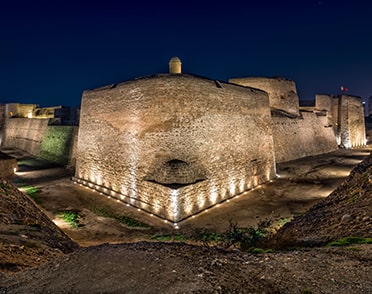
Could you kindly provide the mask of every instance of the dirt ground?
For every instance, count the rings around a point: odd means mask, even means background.
[[[29,160],[27,154],[17,150],[6,149],[2,151],[19,158],[19,171],[11,180],[19,186],[30,185],[38,188],[37,199],[47,215],[75,241],[81,246],[90,246],[105,243],[117,243],[147,240],[153,235],[176,234],[189,234],[199,229],[221,232],[228,230],[231,222],[241,227],[256,226],[263,221],[270,220],[274,224],[289,220],[295,215],[302,214],[317,202],[330,194],[350,172],[353,167],[369,154],[371,148],[364,149],[340,150],[332,153],[295,160],[277,166],[278,178],[269,183],[262,185],[253,191],[246,192],[237,197],[225,202],[219,206],[179,223],[179,229],[175,230],[173,226],[165,224],[162,220],[135,209],[113,199],[75,184],[70,179],[72,175],[68,170],[44,162]],[[146,228],[128,227],[123,225],[113,219],[97,215],[94,211],[103,207],[117,215],[126,215],[150,226]],[[65,210],[75,210],[80,215],[78,228],[71,228],[60,219],[59,213]]]
[[[213,231],[227,231],[231,219],[241,227],[254,226],[264,220],[279,222],[300,214],[298,225],[289,226],[294,235],[303,227],[312,234],[324,232],[332,234],[323,228],[331,222],[320,223],[315,221],[332,216],[338,226],[333,230],[354,229],[362,222],[365,234],[372,235],[371,184],[367,181],[365,186],[360,186],[359,197],[365,202],[345,200],[346,206],[335,205],[339,199],[371,171],[371,159],[365,164],[363,173],[349,185],[340,184],[354,166],[367,157],[372,148],[352,150],[342,150],[329,154],[302,159],[278,165],[279,178],[239,197],[181,223],[178,230],[158,219],[72,183],[69,179],[71,173],[56,166],[35,162],[16,150],[5,150],[20,157],[20,170],[12,180],[17,185],[29,185],[38,187],[37,199],[43,212],[66,233],[82,247],[75,250],[73,244],[68,243],[72,253],[64,252],[57,247],[63,242],[68,242],[52,225],[44,221],[47,230],[43,231],[43,226],[36,226],[30,214],[35,214],[34,209],[27,210],[26,200],[19,193],[12,203],[23,204],[18,217],[12,217],[10,210],[0,216],[6,219],[15,218],[0,228],[2,258],[13,257],[12,268],[0,271],[0,293],[372,293],[372,245],[354,245],[342,248],[325,247],[313,248],[300,248],[263,254],[252,254],[233,249],[226,249],[219,247],[197,246],[180,242],[159,242],[149,237],[156,235],[187,235],[201,228]],[[95,213],[97,207],[105,207],[117,215],[127,215],[150,226],[145,228],[124,226],[112,218],[100,216]],[[80,216],[78,228],[70,228],[57,216],[61,210],[76,210]],[[17,221],[23,215],[30,215],[29,225],[26,231],[25,224]],[[340,185],[335,199],[326,196]],[[304,212],[318,202],[318,209],[310,209],[310,218]],[[346,222],[340,220],[346,212],[351,214]],[[54,241],[56,235],[59,242],[45,242],[46,238]],[[361,212],[360,216],[353,218],[354,212]],[[28,265],[24,259],[34,259]],[[0,262],[3,267],[11,264]],[[337,214],[341,206],[341,215]]]
[[[349,294],[372,293],[371,249],[354,245],[353,250],[326,248],[314,250],[299,250],[269,254],[259,254],[255,255],[228,250],[193,246],[181,243],[135,243],[131,244],[102,245],[85,248],[66,256],[62,256],[38,267],[11,275],[0,279],[0,293],[142,293],[282,293],[342,293]]]

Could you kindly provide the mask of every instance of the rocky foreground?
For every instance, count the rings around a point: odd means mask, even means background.
[[[181,243],[141,242],[129,244],[106,244],[92,247],[80,248],[42,214],[31,200],[18,191],[8,182],[3,181],[1,188],[0,215],[1,219],[0,246],[1,269],[0,280],[0,293],[372,293],[372,244],[353,245],[342,247],[327,247],[322,245],[344,237],[372,237],[372,157],[370,156],[353,170],[349,178],[327,198],[316,205],[307,213],[296,218],[284,227],[271,239],[262,244],[263,247],[276,249],[274,253],[254,254],[233,250],[197,246]]]
[[[36,266],[42,263],[50,260],[58,256],[70,253],[80,247],[75,243],[47,217],[35,203],[30,198],[20,191],[11,183],[3,179],[0,182],[0,272],[14,272],[22,270],[29,267]]]
[[[341,183],[341,185],[326,198],[322,200],[311,208],[306,214],[295,218],[292,222],[286,224],[274,237],[269,244],[272,246],[281,247],[306,246],[315,246],[324,245],[330,242],[344,237],[355,236],[359,237],[372,238],[372,156],[370,155],[352,170],[349,177]]]

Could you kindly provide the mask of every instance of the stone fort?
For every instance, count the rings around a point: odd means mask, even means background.
[[[63,143],[61,139],[59,144],[68,144],[68,164],[75,167],[74,181],[175,224],[197,213],[253,188],[276,177],[276,163],[334,151],[339,147],[350,148],[366,145],[363,108],[361,98],[348,95],[317,95],[315,107],[300,108],[295,82],[281,78],[235,78],[224,82],[182,73],[180,58],[174,57],[169,63],[169,73],[143,77],[83,92],[78,130],[69,130],[73,137]],[[32,146],[32,154],[39,155],[46,134],[50,134],[48,123],[41,123],[36,119],[7,119],[3,136],[3,146],[21,146],[28,151],[26,145]],[[29,128],[32,132],[19,132]],[[32,134],[36,139],[28,138]],[[38,132],[39,124],[42,132]]]

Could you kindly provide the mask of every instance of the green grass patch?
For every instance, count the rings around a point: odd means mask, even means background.
[[[352,247],[347,247],[346,250],[351,251],[360,251],[363,249]]]
[[[31,198],[38,204],[41,204],[41,201],[38,195],[38,193],[40,190],[36,187],[28,185],[24,185],[26,186],[21,186],[19,189],[25,193]]]
[[[164,235],[155,235],[148,237],[150,238],[148,239],[155,240],[163,242],[170,241],[177,241],[179,242],[187,240],[185,239],[187,238],[183,235],[181,234],[177,234],[173,235],[171,234],[168,234]]]
[[[275,251],[272,249],[266,249],[254,247],[252,248],[251,248],[247,251],[250,253],[255,254],[259,254],[272,253]]]
[[[89,210],[95,214],[99,216],[107,217],[110,218],[114,218],[116,217],[112,210],[108,207],[99,207],[93,206],[95,207],[90,207]]]
[[[356,201],[359,197],[360,195],[359,191],[353,191],[355,192],[351,193],[351,195],[349,199],[349,202],[352,203]]]
[[[66,223],[70,225],[70,227],[74,228],[78,228],[78,220],[80,217],[76,211],[72,211],[70,210],[68,211],[64,211],[59,214],[59,215]]]
[[[277,226],[280,228],[284,226],[284,225],[292,220],[292,218],[282,218],[277,222]]]
[[[238,227],[237,223],[230,221],[230,225],[228,230],[224,232],[217,232],[205,230],[204,229],[198,230],[193,234],[193,240],[200,242],[207,246],[212,245],[216,245],[221,246],[227,248],[234,247],[239,248],[244,251],[248,251],[257,246],[259,246],[259,242],[264,239],[267,235],[269,233],[267,229],[270,225],[270,222],[264,221],[258,224],[257,228],[249,227]]]
[[[36,187],[32,186],[22,186],[21,188],[27,195],[31,196],[37,193],[40,190]]]
[[[101,216],[114,219],[127,226],[132,227],[150,227],[146,224],[141,222],[136,220],[136,219],[123,215],[118,215],[113,212],[111,208],[106,206],[107,207],[90,207],[89,210],[95,214],[99,216]]]
[[[136,220],[130,217],[124,215],[120,215],[115,218],[116,219],[121,223],[127,226],[132,227],[148,227],[148,225],[139,221]]]
[[[223,233],[219,233],[202,229],[198,230],[197,230],[194,236],[194,239],[198,241],[207,242],[221,242],[225,240],[226,238],[225,234]]]
[[[372,244],[372,238],[353,237],[346,237],[339,239],[339,240],[328,243],[326,246],[347,246],[353,244]]]

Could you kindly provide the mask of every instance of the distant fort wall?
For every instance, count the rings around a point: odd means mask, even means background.
[[[323,111],[327,115],[328,123],[333,127],[338,143],[341,147],[348,148],[362,146],[366,144],[366,135],[364,115],[364,108],[360,97],[348,95],[327,95],[321,94],[316,96],[316,103],[315,107],[316,111]]]
[[[341,103],[339,103],[341,110],[340,112],[342,121],[340,121],[340,125],[345,129],[341,129],[341,143],[344,147],[349,148],[358,147],[362,146],[366,144],[366,133],[364,117],[364,109],[361,98],[353,96],[345,95],[340,95]]]
[[[246,78],[237,78],[229,79],[229,82],[232,83],[254,88],[260,89],[268,93],[270,101],[270,107],[273,109],[278,109],[287,112],[292,115],[299,116],[299,98],[297,94],[296,86],[294,81],[282,78],[253,77],[248,77]]]
[[[338,147],[335,135],[332,127],[328,126],[327,117],[323,115],[319,115],[314,112],[301,112],[299,117],[289,117],[273,112],[272,120],[273,122],[273,135],[275,154],[275,158],[278,163],[296,159],[303,157],[321,154],[336,150]]]
[[[45,135],[49,122],[49,120],[45,119],[39,119],[17,118],[6,119],[4,133],[4,140],[3,145],[6,147],[13,147],[18,148],[36,156],[40,155],[41,144]]]
[[[2,146],[18,148],[27,152],[34,156],[42,158],[60,164],[65,165],[74,164],[73,143],[76,139],[77,133],[77,126],[69,126],[49,125],[50,119],[10,118],[6,120],[3,137]]]
[[[314,111],[300,112],[299,107],[299,99],[297,93],[295,82],[293,81],[281,78],[269,78],[254,77],[250,78],[246,78],[230,79],[229,82],[245,86],[260,89],[267,92],[269,96],[272,116],[275,157],[277,162],[283,162],[307,156],[311,156],[333,151],[338,148],[334,130],[328,121],[328,117],[324,114],[318,114]],[[327,107],[331,110],[330,102],[325,99],[323,103],[322,107]]]

